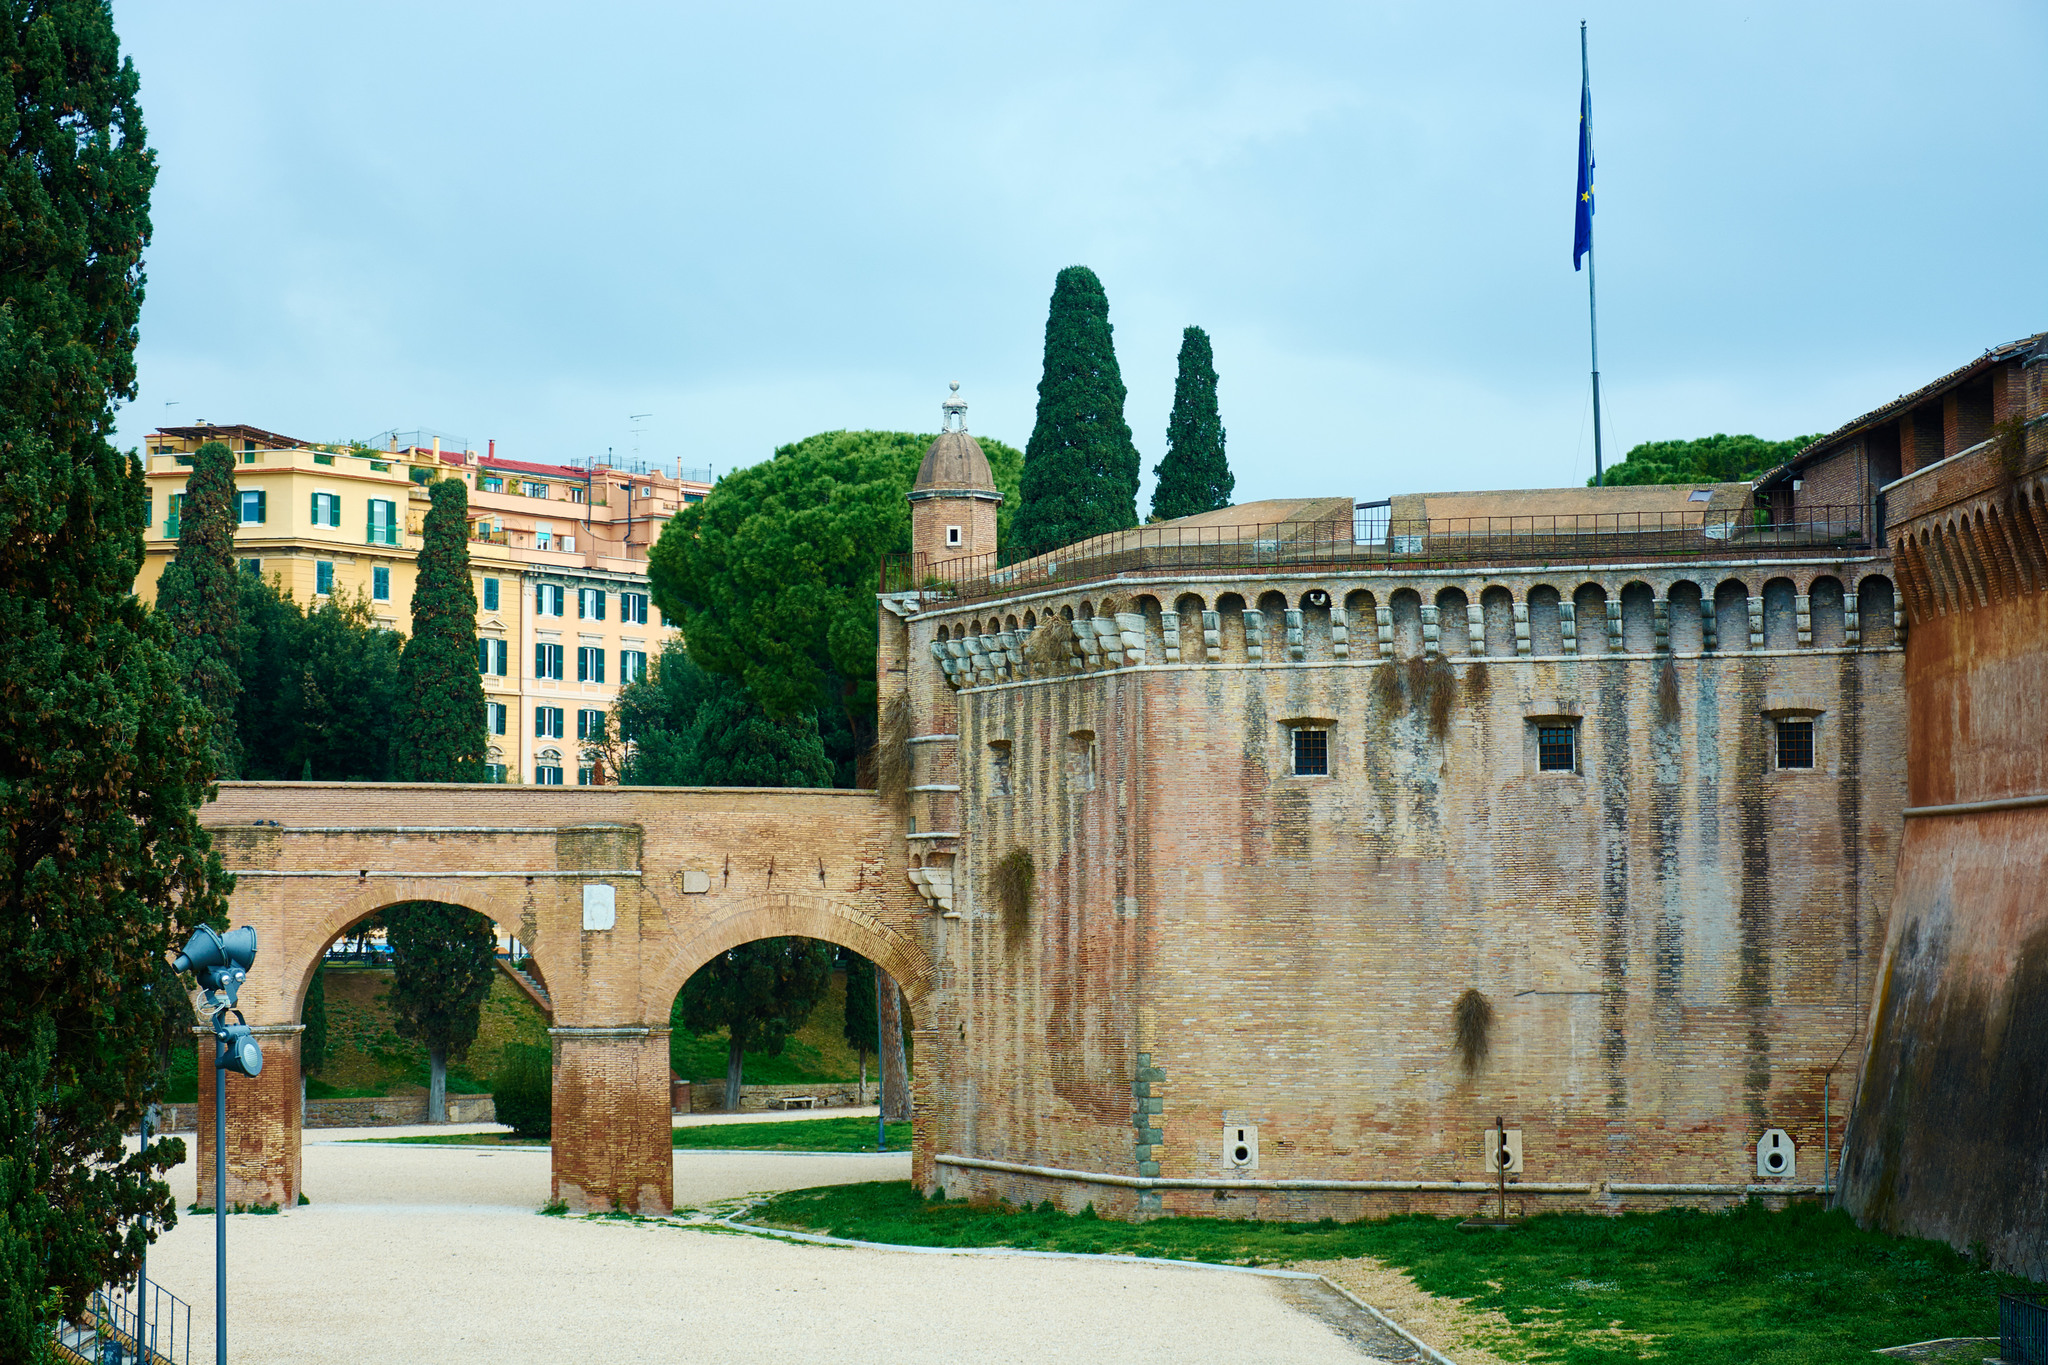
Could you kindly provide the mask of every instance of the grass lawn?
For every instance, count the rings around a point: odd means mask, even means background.
[[[1597,1365],[1659,1356],[1693,1365],[1800,1365],[1869,1360],[1874,1349],[1943,1337],[1996,1335],[1998,1292],[2041,1292],[2024,1281],[1983,1271],[1941,1243],[1862,1232],[1846,1215],[1803,1203],[1780,1213],[1749,1205],[1725,1214],[1671,1211],[1610,1217],[1553,1213],[1506,1232],[1464,1232],[1451,1220],[1414,1216],[1348,1224],[1308,1224],[1177,1218],[1130,1224],[1039,1209],[921,1199],[908,1182],[881,1182],[785,1192],[756,1207],[751,1220],[864,1240],[933,1246],[990,1246],[1143,1255],[1257,1266],[1370,1256],[1406,1272],[1422,1290],[1502,1315],[1510,1326],[1478,1343],[1506,1359]]]
[[[673,1148],[696,1150],[765,1150],[819,1152],[875,1151],[877,1121],[870,1117],[837,1117],[824,1119],[775,1122],[699,1125],[671,1130]],[[502,1132],[357,1139],[352,1141],[436,1145],[547,1145],[547,1139],[522,1138]],[[912,1125],[898,1121],[888,1125],[888,1151],[909,1151]]]

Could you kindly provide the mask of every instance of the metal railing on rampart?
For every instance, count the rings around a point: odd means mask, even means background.
[[[1802,507],[1799,520],[1773,522],[1758,508],[1726,513],[1620,513],[1385,521],[1373,524],[1364,535],[1348,520],[1184,527],[1169,525],[1131,528],[1030,558],[1009,550],[942,561],[904,553],[886,556],[880,570],[880,592],[930,591],[967,601],[1071,583],[1129,576],[1251,570],[1295,572],[1403,569],[1461,564],[1515,566],[1673,558],[1726,562],[1777,556],[1829,556],[1867,548],[1865,508],[1858,506]]]

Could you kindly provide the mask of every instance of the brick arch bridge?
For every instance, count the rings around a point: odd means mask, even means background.
[[[256,927],[261,948],[241,1005],[265,1043],[264,1075],[230,1081],[230,1201],[293,1206],[300,1187],[300,1015],[312,975],[326,949],[354,923],[399,901],[429,900],[471,908],[517,934],[540,966],[555,1055],[552,1194],[572,1207],[667,1212],[672,1200],[668,1047],[670,1003],[690,974],[718,952],[765,936],[798,935],[835,943],[874,959],[900,983],[922,1035],[944,1010],[922,1008],[935,984],[928,917],[905,873],[904,846],[873,793],[824,790],[681,789],[226,782],[201,815],[236,882],[231,921]],[[212,1106],[201,1105],[200,1171],[211,1170]],[[211,1093],[211,1047],[200,1047],[202,1092]]]

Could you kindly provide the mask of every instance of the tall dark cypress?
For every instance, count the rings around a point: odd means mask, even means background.
[[[175,632],[177,653],[187,689],[204,704],[214,720],[210,740],[217,775],[231,778],[239,775],[241,754],[236,729],[242,643],[242,586],[237,577],[233,538],[239,517],[233,455],[223,442],[206,442],[195,453],[182,499],[177,552],[164,570],[158,589],[157,609]]]
[[[1123,412],[1126,393],[1115,356],[1106,293],[1092,269],[1074,265],[1059,272],[1050,305],[1035,427],[1026,451],[1019,511],[1012,526],[1012,538],[1024,554],[1040,554],[1093,536],[1135,526],[1140,460]]]
[[[1235,482],[1225,456],[1225,432],[1218,409],[1217,382],[1210,339],[1200,327],[1191,326],[1184,329],[1173,407],[1168,426],[1166,456],[1154,470],[1156,481],[1151,506],[1153,520],[1171,520],[1228,507]]]
[[[39,0],[0,11],[0,492],[0,629],[8,664],[0,673],[0,1360],[40,1359],[53,1315],[80,1311],[93,1288],[132,1274],[150,1230],[175,1221],[169,1186],[156,1176],[183,1157],[179,1139],[159,1139],[143,1152],[124,1152],[123,1139],[162,1091],[161,1036],[184,1004],[162,981],[164,959],[198,919],[223,920],[228,880],[195,817],[212,775],[203,709],[183,689],[168,630],[131,593],[142,558],[146,492],[138,461],[110,445],[115,402],[135,397],[134,349],[155,162],[146,144],[133,66],[122,58],[107,0]]]
[[[484,714],[485,698],[477,663],[476,602],[469,569],[466,485],[458,478],[443,478],[430,485],[431,506],[425,518],[412,601],[412,632],[399,663],[398,769],[401,781],[478,782],[484,780],[487,739]]]

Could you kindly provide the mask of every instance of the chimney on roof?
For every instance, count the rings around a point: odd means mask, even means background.
[[[434,458],[438,463],[441,453],[441,437],[435,436],[432,441],[432,453]]]

